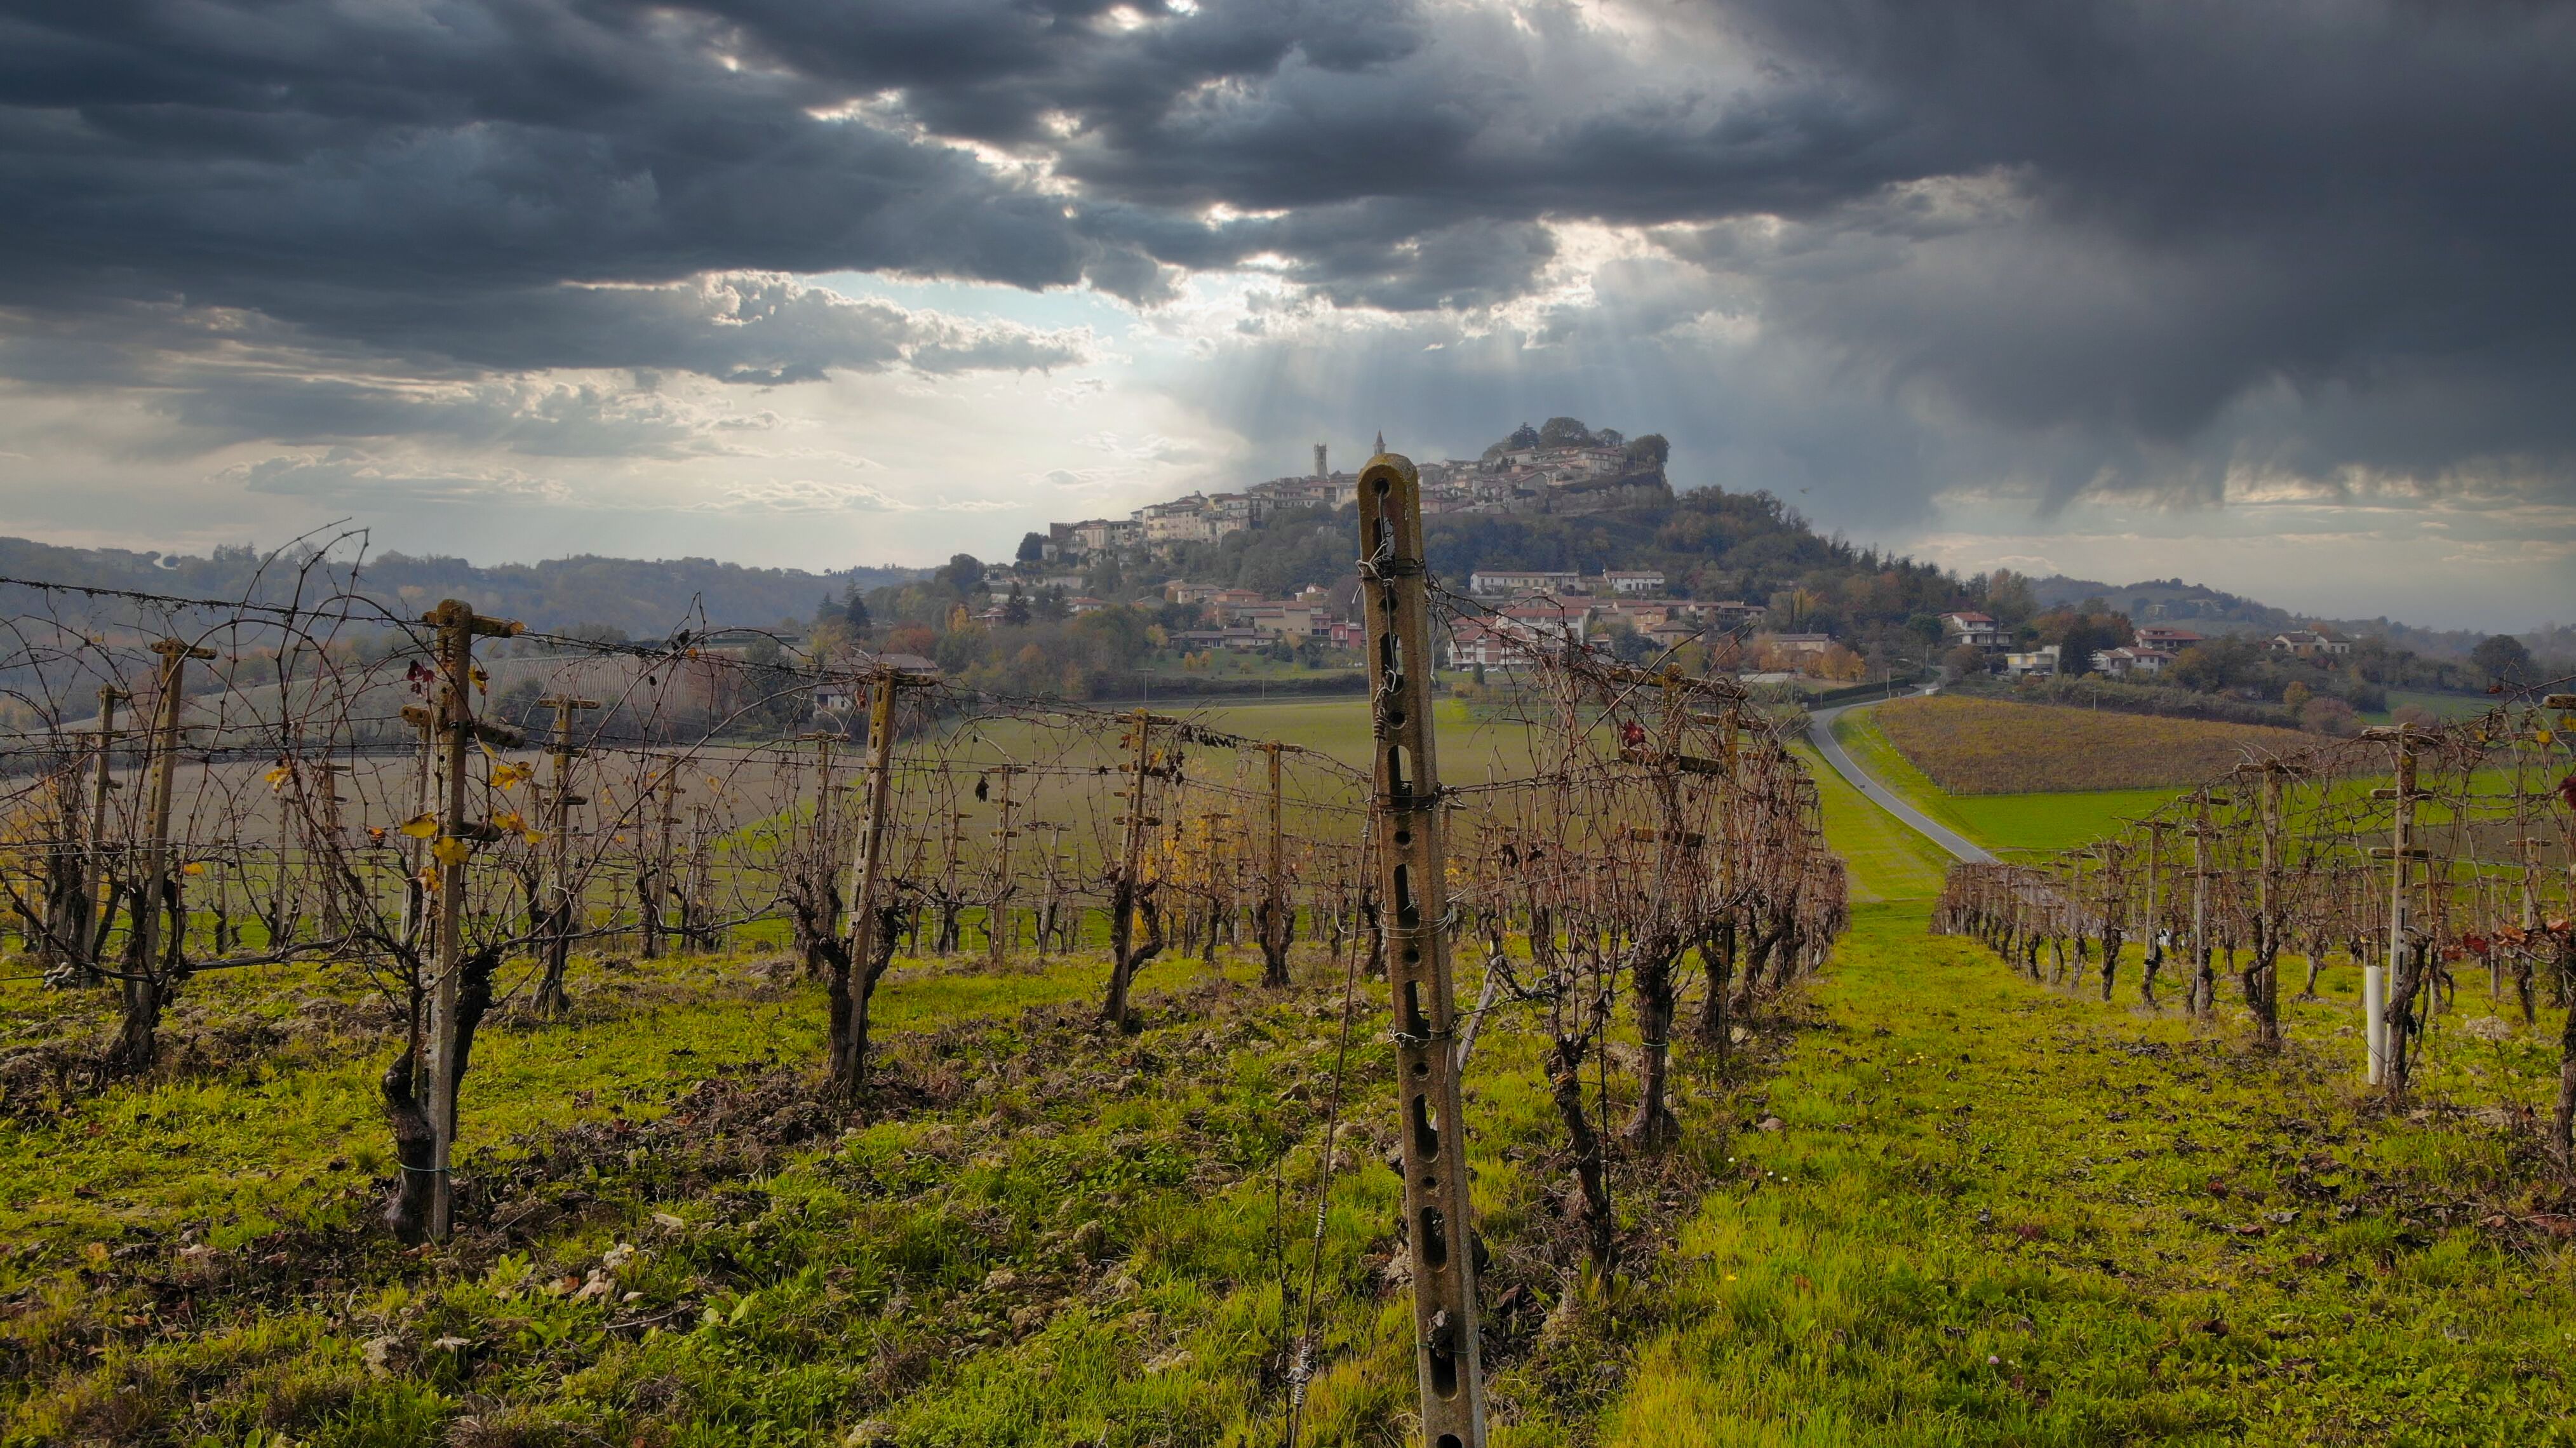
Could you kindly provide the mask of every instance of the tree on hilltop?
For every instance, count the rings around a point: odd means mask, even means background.
[[[2492,680],[2513,683],[2526,681],[2532,672],[2533,658],[2529,650],[2519,639],[2509,635],[2498,634],[2486,638],[2471,650],[2471,661],[2481,674]]]
[[[960,553],[952,556],[951,560],[937,571],[937,579],[961,595],[974,591],[982,584],[985,572],[984,565],[971,554]]]

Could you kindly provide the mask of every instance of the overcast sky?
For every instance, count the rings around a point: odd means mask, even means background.
[[[2476,628],[2576,618],[2576,7],[2535,1],[1734,0],[1730,3],[1479,3],[1475,0],[677,0],[0,0],[0,531],[66,542],[200,550],[355,517],[385,546],[501,562],[588,551],[818,566],[1006,555],[1024,529],[1304,469],[1314,440],[1354,464],[1377,428],[1399,452],[1456,455],[1552,413],[1672,438],[1675,484],[1773,489],[1825,527],[1963,567],[2199,580],[2295,608]]]

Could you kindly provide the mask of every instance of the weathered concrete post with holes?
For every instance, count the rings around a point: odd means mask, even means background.
[[[1422,1438],[1428,1448],[1481,1448],[1485,1441],[1480,1350],[1465,1134],[1453,1047],[1453,1003],[1446,930],[1447,892],[1432,714],[1433,640],[1421,528],[1419,478],[1413,463],[1383,452],[1368,463],[1359,479],[1362,590],[1365,606],[1374,749],[1375,810],[1385,946],[1395,1012],[1407,1244],[1411,1258]]]
[[[431,1190],[428,1236],[441,1242],[450,1235],[452,1212],[451,1158],[457,1118],[455,1055],[459,1038],[458,1014],[465,917],[463,904],[471,842],[490,836],[491,826],[467,821],[467,766],[469,745],[479,738],[515,742],[515,734],[478,722],[473,712],[475,637],[509,637],[521,631],[519,623],[478,616],[466,602],[447,599],[423,618],[438,629],[436,646],[441,687],[437,725],[442,735],[443,790],[432,857],[437,869],[437,920],[427,1039]]]
[[[569,834],[572,808],[588,801],[574,790],[573,762],[585,753],[571,742],[572,717],[575,712],[600,709],[600,701],[567,695],[548,695],[536,701],[555,714],[548,752],[553,766],[547,796],[546,842],[548,855],[549,900],[543,974],[537,999],[540,1012],[558,1015],[570,1007],[566,987],[570,945],[579,923],[572,885]]]

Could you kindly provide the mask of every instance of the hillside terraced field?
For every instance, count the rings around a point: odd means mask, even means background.
[[[2316,738],[2291,730],[1987,700],[1935,696],[1891,701],[1871,710],[1872,722],[1905,757],[1945,791],[1962,795],[2136,789],[2197,784],[2246,759],[2312,745]]]

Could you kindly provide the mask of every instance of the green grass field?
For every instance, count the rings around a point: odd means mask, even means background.
[[[2511,1131],[2453,1112],[2389,1120],[2356,1095],[2348,998],[2294,1011],[2297,1046],[2279,1062],[2248,1055],[2233,1022],[2214,1030],[2097,1001],[2030,982],[1969,941],[1925,938],[1918,906],[1865,907],[1816,996],[1820,1015],[1769,1090],[1778,1132],[1746,1134],[1732,1150],[1734,1174],[1684,1230],[1670,1326],[1645,1344],[1629,1388],[1602,1423],[1602,1442],[1627,1448],[1693,1445],[2318,1444],[2546,1444],[2576,1442],[2576,1398],[2563,1369],[2576,1310],[2576,1257],[2554,1231],[2557,1191],[2537,1186]],[[2463,1037],[2451,1049],[2450,1089],[2529,1102],[2544,1091],[2545,1032],[2503,1056]]]
[[[1854,903],[1933,899],[1938,895],[1950,858],[1926,838],[1885,812],[1845,781],[1803,742],[1792,749],[1819,784],[1824,829],[1831,846],[1845,859]]]
[[[881,1105],[843,1120],[811,1100],[825,1004],[773,954],[582,963],[571,1020],[495,1019],[463,1092],[465,1231],[441,1250],[402,1251],[372,1223],[390,1169],[372,1081],[393,1048],[384,1007],[348,971],[299,967],[204,976],[180,999],[163,1076],[0,1119],[0,1445],[131,1444],[280,1448],[619,1448],[1277,1445],[1323,1164],[1331,1161],[1302,1446],[1371,1448],[1408,1442],[1414,1383],[1394,1173],[1383,1164],[1398,1127],[1382,985],[1359,976],[1345,1026],[1345,966],[1309,943],[1288,989],[1257,988],[1253,960],[1160,958],[1145,969],[1139,1035],[1094,1027],[1100,960],[904,959],[880,991]],[[2358,1090],[2357,971],[2323,970],[2315,1001],[2286,1001],[2287,1053],[2255,1055],[2229,981],[2213,1022],[2140,1006],[2133,947],[2114,999],[2025,977],[1973,942],[1925,933],[1945,858],[1814,760],[1826,831],[1862,903],[1827,972],[1763,1007],[1726,1054],[1677,1041],[1681,1148],[1613,1159],[1624,1268],[1589,1284],[1563,1207],[1567,1170],[1532,1008],[1506,1000],[1486,1022],[1467,1082],[1495,1448],[1777,1448],[1781,1445],[2575,1444],[2576,1213],[2533,1157],[2529,1122],[2555,1091],[2557,1011],[2527,1026],[2471,972],[2436,1015],[2415,1110],[2394,1114]],[[1946,799],[1860,727],[1844,737],[1875,773],[1974,836],[2021,849],[2080,842],[2163,793]],[[1206,710],[1207,726],[1364,759],[1366,714],[1344,699]],[[106,997],[0,980],[0,1054],[105,1031]],[[1515,767],[1510,739],[1443,704],[1448,776]],[[1595,1086],[1613,1126],[1633,1099],[1634,1034],[1623,1010]],[[1464,949],[1460,994],[1482,983]]]
[[[2448,720],[2475,718],[2494,706],[2495,700],[2481,696],[2406,690],[2388,690],[2389,710],[2362,716],[2374,723],[2388,723],[2397,708],[2411,705],[2424,710],[2439,719]]]

